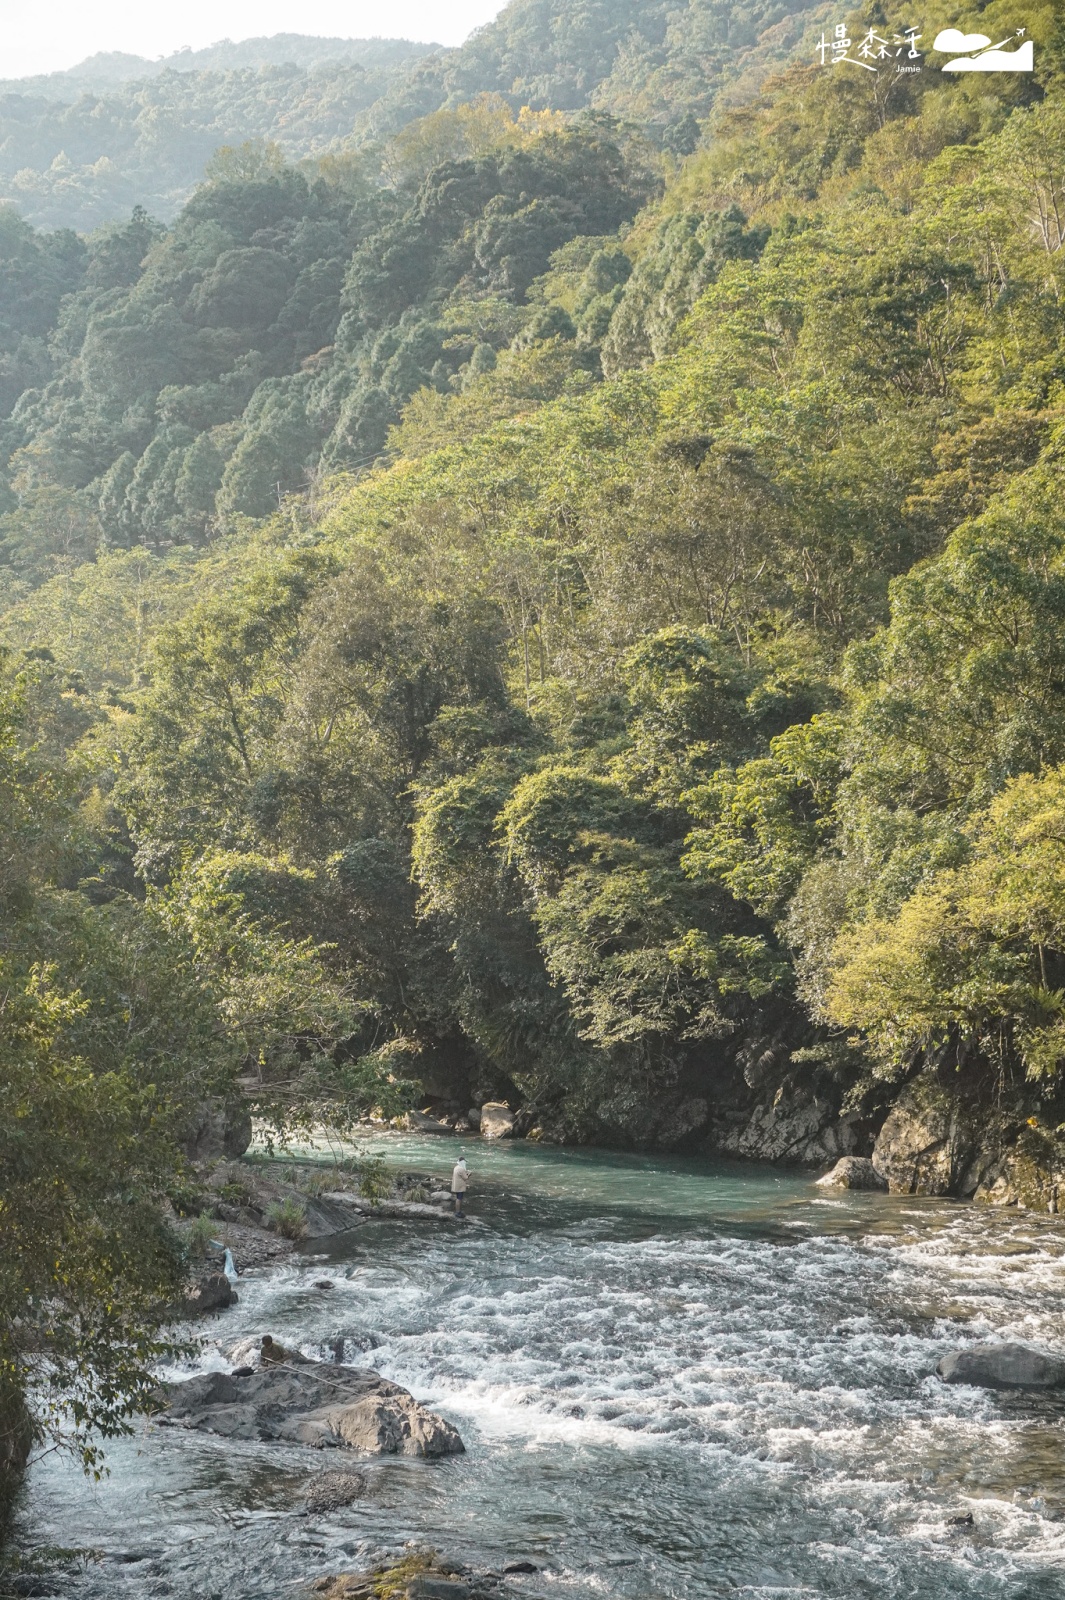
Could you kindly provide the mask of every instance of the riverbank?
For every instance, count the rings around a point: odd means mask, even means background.
[[[329,1159],[323,1159],[322,1146],[309,1141],[300,1154],[290,1151],[275,1161],[264,1148],[237,1158],[202,1159],[194,1169],[194,1179],[184,1196],[183,1213],[173,1223],[191,1257],[194,1282],[219,1270],[227,1247],[240,1271],[273,1265],[290,1256],[298,1243],[333,1238],[372,1222],[397,1219],[438,1225],[455,1222],[449,1177],[437,1177],[421,1172],[388,1172],[379,1158],[360,1158],[354,1145],[339,1153],[334,1145]]]
[[[747,1060],[709,1071],[648,1107],[642,1135],[631,1148],[804,1167],[822,1173],[846,1156],[871,1160],[891,1193],[951,1197],[1057,1213],[1060,1198],[1065,1206],[1065,1092],[1053,1081],[1002,1078],[978,1060],[961,1069],[950,1058],[936,1059],[893,1080],[861,1078],[794,1060],[787,1045],[777,1041]],[[541,1143],[566,1143],[565,1119],[524,1103],[515,1092],[510,1102],[492,1106],[489,1125],[496,1136],[526,1137]],[[408,1121],[414,1131],[469,1133],[481,1126],[482,1108],[476,1104],[463,1115],[460,1100],[430,1097]]]

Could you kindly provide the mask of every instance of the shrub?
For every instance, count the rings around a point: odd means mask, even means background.
[[[336,1175],[330,1170],[313,1169],[306,1169],[299,1174],[297,1182],[301,1191],[309,1197],[314,1198],[337,1187],[338,1183]]]
[[[383,1157],[374,1157],[363,1160],[360,1165],[359,1192],[374,1205],[390,1195],[392,1188],[391,1176],[387,1173]]]
[[[289,1196],[283,1200],[272,1204],[266,1209],[265,1218],[267,1226],[284,1238],[294,1240],[303,1239],[307,1230],[306,1209],[304,1203],[294,1196]]]
[[[185,1235],[186,1249],[190,1259],[201,1260],[210,1254],[213,1242],[217,1235],[218,1221],[204,1212],[193,1219]]]

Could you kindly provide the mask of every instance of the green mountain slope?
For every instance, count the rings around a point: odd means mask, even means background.
[[[296,170],[262,148],[227,156],[166,233],[143,218],[83,241],[7,223],[8,508],[0,521],[9,596],[2,632],[47,713],[33,735],[69,775],[85,830],[77,865],[55,866],[52,881],[105,904],[161,895],[235,1008],[253,994],[274,940],[284,973],[310,960],[323,1012],[276,1068],[317,1095],[357,1062],[362,1096],[411,1077],[443,1101],[503,1092],[560,1135],[647,1143],[729,1139],[733,1121],[777,1098],[871,1138],[902,1081],[921,1071],[957,1083],[1000,1131],[1060,1116],[1058,975],[1065,960],[1055,838],[1062,746],[1060,455],[1065,407],[1062,278],[1065,144],[1060,27],[1050,8],[1034,19],[1039,68],[1032,78],[924,72],[886,84],[800,61],[745,104],[718,107],[699,148],[677,165],[623,123],[480,100],[421,118],[391,144],[392,186],[372,182],[356,158]],[[1009,28],[1013,0],[996,0],[987,23]]]
[[[87,234],[41,230],[0,209],[0,1080],[0,1401],[7,1473],[38,1435],[75,1447],[85,1462],[156,1392],[162,1312],[187,1270],[167,1218],[200,1205],[180,1150],[206,1110],[343,1130],[423,1104],[458,1121],[487,1098],[507,1098],[530,1135],[823,1163],[843,1150],[874,1153],[896,1188],[1058,1207],[1065,1151],[1065,32],[1055,0],[993,0],[979,15],[990,37],[1031,31],[1034,73],[880,72],[797,60],[753,86],[792,22],[730,6],[607,8],[524,2],[460,51],[399,65],[365,116],[388,136],[295,163],[264,139],[223,151],[168,227],[143,211]],[[155,87],[286,84],[294,96],[332,78],[291,72],[162,75]],[[850,35],[895,38],[912,18],[893,0],[851,13]],[[953,0],[935,0],[927,31],[974,22]],[[309,139],[328,111],[312,94],[304,104]]]

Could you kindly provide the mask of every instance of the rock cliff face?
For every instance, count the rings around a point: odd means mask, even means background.
[[[844,1117],[830,1101],[814,1097],[790,1097],[781,1088],[770,1104],[758,1105],[737,1124],[722,1123],[714,1130],[713,1147],[720,1153],[743,1159],[816,1165],[856,1153],[863,1142],[857,1113]]]
[[[1040,1124],[1043,1120],[1058,1121],[1056,1112],[1046,1119],[1026,1114],[1032,1109],[1023,1086],[1007,1098],[944,1078],[931,1068],[902,1088],[884,1119],[872,1149],[871,1165],[892,1193],[954,1197],[1056,1212],[1060,1196],[1065,1204],[1065,1144],[1056,1132]]]
[[[892,1192],[925,1195],[947,1195],[965,1193],[966,1179],[979,1148],[980,1132],[971,1123],[959,1100],[947,1097],[935,1077],[929,1074],[904,1089],[881,1128],[873,1152],[873,1164],[885,1177]]]
[[[841,1110],[842,1089],[825,1080],[809,1088],[776,1049],[768,1049],[724,1090],[710,1112],[698,1145],[708,1152],[757,1161],[831,1167],[827,1177],[839,1187],[883,1187],[894,1193],[963,1198],[1053,1212],[1065,1207],[1065,1137],[1055,1131],[1065,1118],[1065,1102],[1045,1101],[1030,1084],[1002,1085],[998,1080],[932,1065],[899,1088],[884,1084],[878,1112],[867,1102],[865,1111]]]

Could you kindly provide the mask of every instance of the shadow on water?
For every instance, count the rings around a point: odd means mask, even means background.
[[[303,1485],[324,1463],[311,1452],[149,1428],[111,1452],[112,1477],[96,1490],[55,1459],[36,1469],[19,1516],[22,1541],[96,1544],[113,1558],[63,1578],[57,1590],[79,1600],[123,1600],[144,1595],[264,1600],[414,1539],[483,1566],[524,1556],[545,1570],[522,1583],[529,1597],[823,1597],[827,1600],[1061,1600],[1065,1593],[1065,1419],[1057,1403],[945,1387],[933,1376],[937,1359],[958,1340],[999,1334],[1061,1345],[1065,1304],[1065,1228],[1056,1220],[876,1195],[825,1195],[805,1175],[728,1164],[465,1140],[474,1183],[470,1222],[369,1222],[323,1247],[309,1245],[279,1271],[246,1276],[239,1305],[210,1324],[200,1367],[225,1367],[234,1340],[267,1330],[321,1358],[341,1339],[346,1360],[366,1360],[456,1422],[468,1446],[466,1456],[440,1462],[394,1459],[364,1462],[365,1498],[326,1518],[300,1515]],[[364,1143],[396,1172],[448,1174],[460,1140],[377,1135]],[[952,1527],[949,1518],[973,1513],[972,1526]]]

